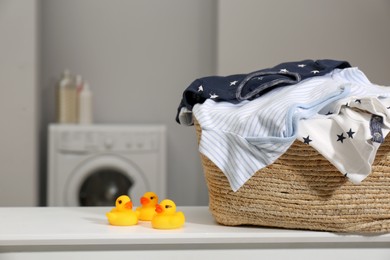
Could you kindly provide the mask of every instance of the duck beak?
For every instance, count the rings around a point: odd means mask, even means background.
[[[141,197],[140,201],[142,205],[144,205],[148,204],[150,200],[149,199],[145,197]]]
[[[132,209],[133,206],[131,201],[130,201],[126,203],[125,206],[126,209]]]
[[[157,204],[156,207],[155,211],[158,213],[162,213],[163,211],[163,207],[162,209],[161,205]]]

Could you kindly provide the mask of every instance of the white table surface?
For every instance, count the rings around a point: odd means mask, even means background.
[[[243,245],[263,243],[270,243],[274,244],[283,243],[303,243],[307,244],[330,243],[342,244],[347,243],[384,243],[390,245],[390,234],[371,235],[341,234],[334,233],[252,227],[229,227],[216,224],[207,207],[178,207],[178,210],[183,211],[186,217],[186,222],[184,228],[171,230],[157,230],[152,228],[149,222],[141,222],[137,225],[126,227],[112,226],[108,224],[105,213],[111,209],[107,207],[25,207],[21,208],[0,208],[0,247],[11,246],[76,245],[118,245],[187,244],[226,244]]]

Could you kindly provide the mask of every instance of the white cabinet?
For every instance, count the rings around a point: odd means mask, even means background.
[[[157,230],[150,227],[150,222],[140,222],[137,226],[124,227],[110,226],[107,222],[105,214],[111,208],[93,207],[84,208],[0,208],[0,259],[68,259],[85,257],[96,259],[105,259],[117,256],[144,259],[155,257],[159,259],[236,259],[279,259],[314,259],[318,260],[339,259],[390,259],[390,234],[370,235],[337,234],[333,233],[251,227],[227,227],[216,224],[206,207],[178,207],[186,216],[186,223],[183,228],[174,230]]]

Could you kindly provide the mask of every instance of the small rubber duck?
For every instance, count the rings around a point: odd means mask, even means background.
[[[158,229],[175,229],[179,228],[183,226],[185,222],[185,217],[183,213],[184,212],[176,212],[176,207],[175,203],[171,200],[167,199],[164,200],[160,202],[162,203],[156,205],[156,210],[155,208],[156,213],[153,217],[151,223],[153,228]]]
[[[131,200],[129,196],[125,195],[120,195],[116,200],[115,207],[111,211],[106,213],[107,219],[108,217],[108,221],[111,225],[120,226],[129,226],[136,225],[138,222],[138,218],[137,213],[132,210],[133,205]]]
[[[151,221],[153,217],[156,213],[155,208],[156,210],[156,206],[158,203],[158,196],[153,192],[146,192],[140,199],[141,206],[137,207],[136,211],[139,213],[139,220],[146,221]]]

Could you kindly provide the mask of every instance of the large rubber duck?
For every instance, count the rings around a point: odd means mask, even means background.
[[[141,206],[137,207],[136,211],[139,213],[139,220],[146,221],[151,221],[153,217],[156,213],[155,208],[156,210],[156,206],[158,203],[158,196],[153,192],[146,192],[140,199]]]
[[[133,205],[131,200],[129,196],[125,195],[121,195],[123,196],[119,196],[116,200],[115,207],[111,211],[106,213],[107,219],[108,217],[108,221],[111,225],[120,226],[129,226],[136,225],[138,222],[138,217],[136,212],[132,210]]]
[[[156,213],[153,217],[151,223],[153,228],[158,229],[175,229],[179,228],[183,226],[185,222],[185,217],[183,213],[184,212],[176,212],[176,207],[175,203],[171,200],[167,199],[164,200],[160,202],[162,203],[156,205],[156,210],[155,208]]]

